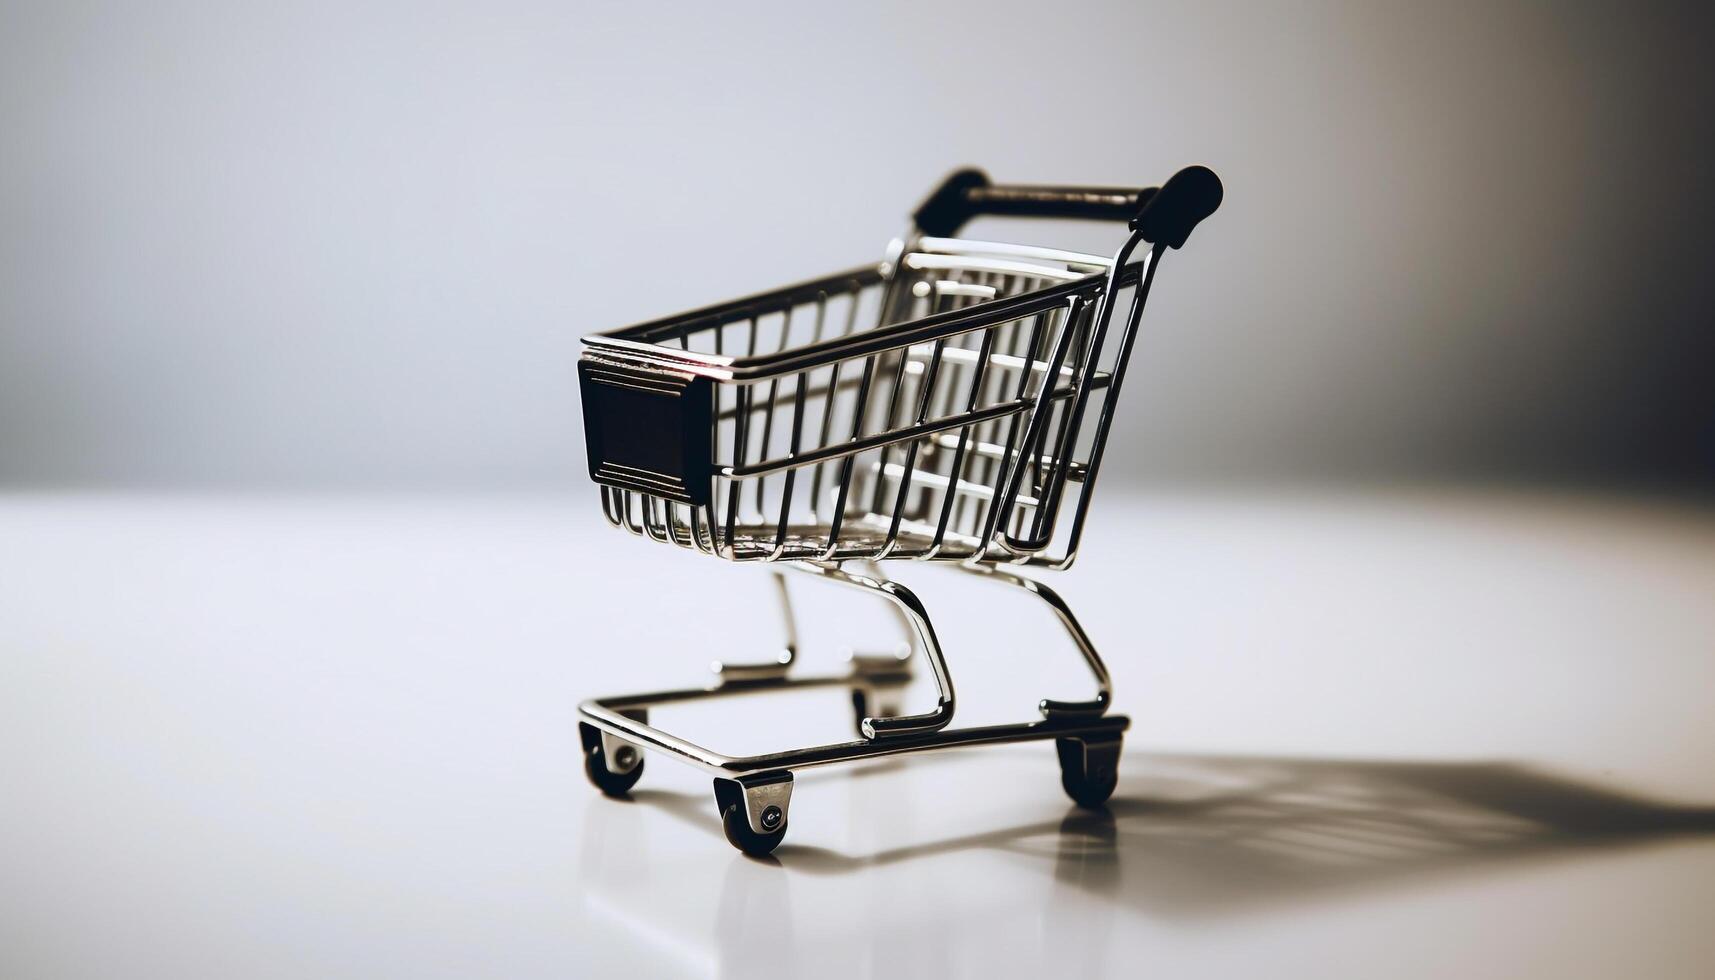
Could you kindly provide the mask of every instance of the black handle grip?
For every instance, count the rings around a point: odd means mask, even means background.
[[[1224,190],[1219,178],[1206,167],[1192,166],[1180,170],[1157,191],[1147,196],[1142,208],[1130,225],[1147,242],[1181,248],[1197,224],[1214,213],[1223,201]]]
[[[1109,188],[994,185],[982,170],[972,168],[955,171],[917,209],[912,217],[919,231],[932,236],[952,236],[967,222],[978,215],[1128,221],[1150,241],[1181,247],[1194,226],[1218,207],[1222,195],[1219,179],[1205,167],[1191,167],[1177,173],[1162,189]]]

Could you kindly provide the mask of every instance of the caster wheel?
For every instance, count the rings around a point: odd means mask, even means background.
[[[793,782],[792,774],[786,770],[737,778],[715,778],[714,793],[727,841],[747,855],[759,857],[770,854],[784,838],[788,824],[787,814]],[[751,824],[749,814],[753,809],[757,814],[761,830]]]
[[[600,731],[586,725],[579,725],[585,752],[584,765],[586,776],[605,796],[623,798],[640,779],[644,769],[644,760],[639,749],[627,743],[619,743],[618,753],[635,753],[634,765],[627,771],[619,772],[610,771]],[[622,765],[633,760],[621,758],[616,760]]]
[[[626,796],[631,788],[639,781],[644,769],[644,762],[640,758],[630,772],[614,773],[609,770],[599,746],[595,751],[587,754],[585,760],[585,770],[589,779],[601,792],[610,797],[620,798]]]
[[[1080,807],[1093,810],[1102,808],[1117,787],[1117,766],[1121,740],[1116,737],[1102,740],[1058,739],[1056,744],[1060,762],[1062,787],[1074,803]]]
[[[726,838],[733,846],[748,855],[759,857],[769,855],[784,838],[786,830],[785,822],[782,816],[779,829],[768,833],[758,833],[751,828],[742,804],[731,804],[723,811],[722,820]]]

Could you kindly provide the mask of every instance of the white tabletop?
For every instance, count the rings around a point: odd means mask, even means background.
[[[1127,494],[1114,487],[1098,504],[1085,559],[1055,580],[1112,663],[1120,709],[1134,718],[1109,814],[1077,812],[1061,794],[1051,745],[1038,743],[809,771],[798,778],[788,838],[769,862],[743,858],[723,841],[705,774],[652,756],[632,803],[602,799],[583,779],[572,709],[581,697],[703,683],[708,660],[772,653],[779,637],[766,575],[633,539],[600,523],[591,492],[572,498],[258,498],[17,495],[0,497],[0,969],[11,977],[765,975],[982,977],[1005,973],[1187,977],[1705,977],[1715,966],[1715,649],[1715,519],[1684,506],[1511,493]],[[954,667],[962,724],[1030,719],[1038,697],[1083,697],[1089,683],[1046,615],[993,585],[910,565],[896,570],[928,603]],[[830,691],[656,712],[653,719],[734,754],[849,737],[849,704]],[[893,624],[860,597],[794,581],[805,628],[804,670],[833,669],[843,646],[888,646]],[[924,677],[906,707],[927,706]]]

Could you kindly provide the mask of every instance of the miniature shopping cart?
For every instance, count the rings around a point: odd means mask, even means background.
[[[1114,790],[1125,717],[1106,714],[1112,695],[1108,671],[1068,606],[1053,590],[1014,568],[1065,569],[1076,555],[1145,301],[1160,263],[1221,202],[1222,186],[1211,170],[1192,166],[1155,190],[995,186],[978,170],[956,172],[914,213],[914,228],[880,263],[584,339],[579,371],[589,464],[608,522],[643,537],[730,561],[769,563],[885,599],[898,613],[907,636],[897,655],[850,654],[848,670],[825,678],[793,675],[797,641],[784,574],[775,572],[788,637],[783,653],[762,663],[717,664],[713,684],[695,689],[590,700],[579,707],[586,773],[605,794],[622,796],[640,779],[645,749],[666,753],[714,773],[715,800],[729,841],[748,854],[767,854],[783,839],[795,770],[896,754],[1039,739],[1056,740],[1064,790],[1082,807],[1101,807]],[[882,561],[937,561],[1035,596],[1054,612],[1094,675],[1096,696],[1082,701],[1042,700],[1039,721],[952,729],[956,701],[948,667],[925,608],[913,592],[885,576]],[[850,690],[856,739],[746,758],[721,755],[648,723],[648,708],[693,700],[814,687]],[[1131,233],[1113,257],[952,237],[969,219],[982,215],[1128,221]],[[902,714],[900,697],[915,658],[926,661],[940,696],[932,711]]]

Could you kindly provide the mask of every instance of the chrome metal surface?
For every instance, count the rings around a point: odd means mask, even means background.
[[[1127,720],[1104,716],[1113,699],[1110,673],[1068,605],[1054,590],[1003,565],[1067,568],[1074,563],[1136,332],[1162,255],[1219,204],[1219,181],[1192,167],[1159,190],[996,187],[977,171],[957,172],[917,211],[913,233],[891,244],[878,264],[586,338],[585,374],[615,390],[585,386],[591,465],[608,522],[642,537],[734,562],[770,563],[887,600],[907,628],[908,643],[898,656],[852,655],[845,676],[793,678],[799,637],[784,576],[775,574],[786,637],[780,654],[760,663],[714,665],[718,680],[709,688],[588,701],[579,712],[604,733],[756,785],[744,791],[750,830],[763,835],[783,828],[789,781],[771,790],[775,773],[890,754],[1041,738],[1117,747]],[[1039,701],[1042,721],[952,730],[957,701],[947,659],[918,594],[882,574],[879,561],[945,562],[1034,596],[1052,609],[1096,682],[1093,698]],[[750,757],[729,757],[686,741],[627,713],[667,702],[835,685],[851,690],[861,740]],[[980,213],[1131,220],[1132,231],[1111,258],[1051,248],[951,238],[964,219]],[[914,650],[928,666],[938,694],[932,710],[896,714]],[[1081,784],[1074,800],[1094,799]]]
[[[1066,568],[1076,549],[1048,554],[1061,526],[1080,531],[1124,368],[1161,249],[1130,261],[1141,240],[1133,234],[1112,260],[1039,248],[937,238],[914,239],[885,275],[845,275],[585,340],[591,357],[631,368],[703,375],[713,380],[707,502],[699,505],[614,486],[601,488],[609,522],[646,537],[734,561],[820,561],[903,558],[973,563],[1028,562]],[[1094,431],[1083,425],[1091,401],[1099,402]],[[1121,342],[1105,344],[1116,322]],[[1063,509],[1068,483],[1075,502]]]
[[[966,565],[961,567],[966,571],[1020,588],[1041,600],[1051,608],[1083,657],[1097,683],[1098,689],[1096,698],[1080,701],[1041,700],[1039,708],[1044,717],[1100,715],[1108,709],[1113,697],[1110,674],[1094,645],[1077,620],[1066,602],[1054,591],[1040,581],[993,566]]]
[[[788,771],[739,780],[748,824],[756,833],[772,833],[786,826],[794,780]]]
[[[635,769],[642,760],[642,752],[635,745],[620,738],[614,734],[604,730],[601,735],[603,762],[609,771],[618,774],[628,773]]]
[[[849,686],[854,679],[848,675],[832,675],[807,680],[787,679],[756,684],[741,691],[719,688],[702,688],[643,695],[588,700],[579,706],[580,719],[606,732],[669,755],[717,775],[735,777],[784,769],[789,771],[853,762],[865,759],[970,746],[999,744],[1054,738],[1091,736],[1123,732],[1129,727],[1129,717],[1115,715],[945,729],[878,740],[864,739],[799,748],[751,756],[730,756],[680,738],[652,725],[620,714],[616,708],[692,701],[725,695],[774,693],[819,686]]]
[[[947,726],[952,720],[955,708],[955,696],[949,671],[939,643],[922,603],[912,591],[897,583],[875,577],[847,572],[835,566],[806,563],[800,563],[793,566],[837,583],[876,594],[888,600],[911,625],[924,655],[930,666],[938,691],[937,705],[934,710],[916,715],[885,717],[867,717],[861,720],[860,727],[866,738],[879,739],[936,731]]]

